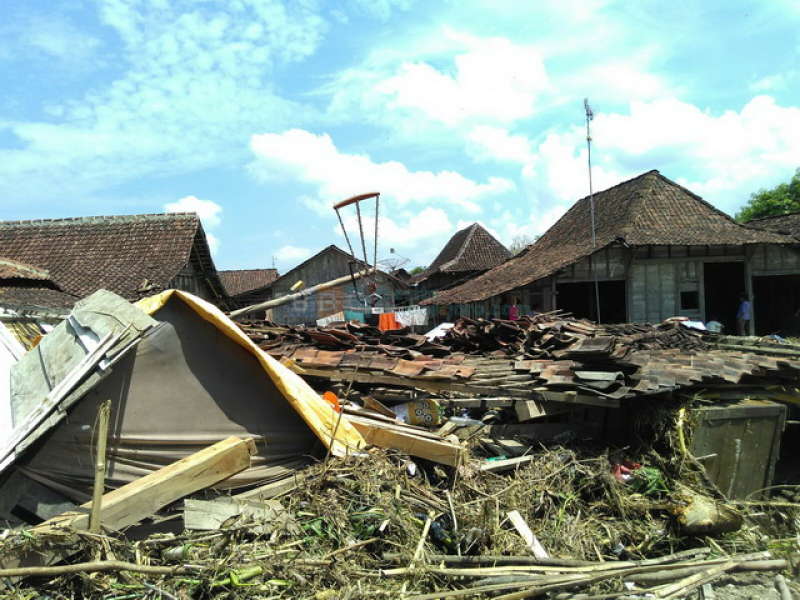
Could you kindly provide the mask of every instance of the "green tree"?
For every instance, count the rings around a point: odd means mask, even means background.
[[[800,211],[800,168],[798,168],[789,182],[782,183],[771,189],[764,189],[752,194],[748,202],[736,215],[736,221],[744,222],[763,217],[786,214]]]
[[[408,272],[412,275],[415,275],[421,273],[425,271],[426,267],[421,266],[417,266],[413,268]]]

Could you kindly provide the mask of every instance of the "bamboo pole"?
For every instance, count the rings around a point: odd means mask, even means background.
[[[95,561],[74,564],[46,567],[24,567],[4,569],[0,569],[0,577],[57,576],[66,574],[117,571],[127,571],[161,575],[182,575],[196,573],[201,567],[188,568],[184,566],[164,566],[142,565],[121,561]]]
[[[377,271],[374,267],[366,270],[334,279],[327,282],[321,283],[301,291],[293,294],[289,294],[267,301],[232,311],[228,314],[232,318],[260,310],[264,310],[288,303],[303,297],[311,295],[368,275]]]
[[[93,497],[89,521],[89,531],[97,533],[101,531],[102,500],[105,489],[106,457],[107,443],[110,414],[111,400],[105,400],[101,405],[98,414],[97,445],[97,450],[95,460],[95,474],[93,488]]]

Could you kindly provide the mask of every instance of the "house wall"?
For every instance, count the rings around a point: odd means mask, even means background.
[[[711,316],[706,312],[706,298],[705,265],[711,263],[741,263],[743,275],[740,287],[753,301],[756,314],[751,324],[751,334],[759,330],[756,320],[760,310],[772,311],[774,300],[768,297],[753,298],[753,277],[782,276],[788,281],[790,276],[800,275],[800,249],[775,245],[759,245],[754,247],[734,246],[656,246],[629,248],[615,247],[604,249],[565,268],[554,275],[513,291],[495,296],[485,301],[448,307],[448,316],[485,317],[491,315],[506,318],[507,307],[513,297],[517,298],[523,315],[537,305],[544,312],[559,308],[558,285],[593,281],[596,269],[598,282],[625,281],[626,289],[627,320],[631,322],[659,322],[669,317],[680,315],[695,320],[707,321]],[[682,300],[692,300],[692,291],[697,302],[696,306],[682,305]]]
[[[216,303],[217,299],[206,282],[202,272],[190,261],[169,283],[169,287],[185,291],[193,294],[211,302]]]

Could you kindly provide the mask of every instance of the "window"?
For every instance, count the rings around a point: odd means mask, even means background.
[[[680,294],[680,306],[681,310],[699,310],[699,291],[682,291]]]

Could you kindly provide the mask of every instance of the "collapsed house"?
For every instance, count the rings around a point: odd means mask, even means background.
[[[194,296],[173,290],[134,305],[103,289],[76,304],[69,316],[11,368],[11,395],[0,396],[5,419],[0,425],[4,482],[0,488],[2,518],[13,520],[32,516],[45,519],[68,502],[81,503],[89,497],[96,467],[91,452],[94,421],[103,402],[110,401],[111,423],[108,438],[106,486],[118,488],[231,435],[253,440],[257,450],[249,468],[226,481],[223,487],[241,487],[284,477],[328,445],[337,453],[357,450],[362,439],[348,423],[340,424],[335,433],[330,408],[295,375],[260,351],[216,308]]]
[[[11,431],[5,431],[0,506],[4,517],[42,524],[8,533],[0,547],[0,584],[76,596],[142,589],[176,597],[203,597],[219,592],[251,597],[409,597],[417,600],[479,596],[504,591],[509,600],[560,590],[583,590],[596,594],[626,584],[615,596],[632,593],[675,599],[701,584],[752,573],[763,588],[765,574],[792,569],[798,523],[796,505],[766,498],[786,419],[786,403],[797,402],[800,346],[697,333],[672,320],[658,325],[598,325],[552,312],[513,321],[461,319],[439,339],[352,322],[318,328],[278,326],[265,322],[233,323],[212,305],[183,292],[166,292],[131,304],[104,290],[78,303],[68,318],[45,337],[12,368]],[[107,435],[102,424],[105,400],[110,405]],[[109,442],[92,451],[92,435]],[[75,507],[92,489],[92,501]]]
[[[478,223],[473,224],[456,232],[445,245],[428,268],[410,280],[418,290],[427,292],[426,296],[435,291],[447,289],[476,276],[500,264],[510,257],[511,253],[500,242]]]
[[[470,317],[498,316],[507,319],[511,306],[518,305],[519,314],[560,309],[584,317],[605,322],[659,322],[676,314],[703,321],[715,319],[723,323],[727,332],[733,332],[740,294],[744,294],[753,302],[754,313],[749,333],[785,332],[799,306],[786,304],[781,298],[793,296],[800,267],[797,238],[739,224],[684,187],[653,170],[593,195],[596,245],[592,241],[592,202],[588,196],[575,203],[545,234],[518,255],[463,284],[441,292],[420,304],[452,305],[453,312]],[[593,287],[597,280],[599,305]]]
[[[61,314],[76,301],[100,289],[107,289],[130,301],[168,289],[184,290],[223,307],[227,306],[227,295],[218,277],[200,219],[195,213],[168,213],[0,222],[0,257],[23,263],[46,272],[53,285],[27,285],[26,303],[62,310]],[[0,305],[4,306],[13,294],[19,298],[19,286],[13,286],[14,290],[0,289]],[[0,280],[2,288],[12,287]],[[57,296],[54,291],[64,292]]]
[[[563,436],[587,436],[629,444],[634,419],[664,406],[669,410],[677,403],[701,399],[693,416],[707,425],[695,439],[699,455],[706,456],[705,468],[730,497],[742,498],[770,485],[780,453],[788,406],[800,404],[796,387],[800,371],[800,350],[777,344],[710,335],[703,336],[674,321],[658,325],[599,325],[550,313],[513,321],[460,319],[450,331],[434,341],[406,330],[385,332],[356,322],[317,329],[243,326],[254,342],[312,382],[324,385],[352,380],[364,394],[391,401],[435,397],[442,411],[434,411],[433,424],[438,424],[440,415],[471,412],[477,419],[494,410],[496,433],[503,438],[522,433],[532,444]]]

